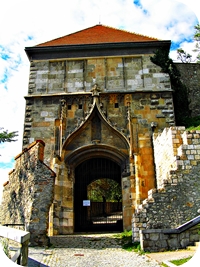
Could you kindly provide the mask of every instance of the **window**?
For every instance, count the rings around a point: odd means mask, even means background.
[[[115,103],[114,106],[115,108],[119,108],[119,104],[117,103]]]

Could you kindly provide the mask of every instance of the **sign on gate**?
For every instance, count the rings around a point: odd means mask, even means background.
[[[90,200],[83,200],[83,206],[90,206]]]

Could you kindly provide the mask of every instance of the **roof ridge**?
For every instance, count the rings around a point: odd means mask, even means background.
[[[41,43],[35,46],[39,46],[46,43],[51,41],[58,40],[67,36],[70,36],[75,34],[89,29],[94,27],[98,25],[99,24],[93,26],[86,28],[85,28],[81,30],[76,31],[72,33],[61,36],[54,39],[52,39],[48,41]]]
[[[130,42],[140,42],[155,41],[159,41],[159,39],[145,35],[140,34],[123,29],[120,29],[102,24],[101,25],[100,23],[95,25],[75,32],[56,38],[36,45],[36,47],[43,46],[52,46],[67,45],[84,44],[105,43]]]
[[[135,34],[141,36],[147,37],[152,39],[159,40],[158,38],[153,37],[146,35],[134,32],[123,29],[119,29],[114,27],[102,24],[99,24],[105,27],[107,27],[115,30],[122,31],[127,32],[125,33]]]

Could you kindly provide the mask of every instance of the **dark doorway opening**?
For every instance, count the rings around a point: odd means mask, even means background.
[[[122,204],[120,195],[121,187],[121,169],[119,165],[111,160],[104,158],[93,158],[83,162],[75,168],[75,188],[74,200],[75,222],[75,231],[78,232],[85,231],[89,232],[108,231],[123,231],[122,214]]]

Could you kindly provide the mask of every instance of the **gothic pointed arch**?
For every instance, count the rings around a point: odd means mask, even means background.
[[[97,85],[95,85],[92,90],[93,102],[90,111],[80,126],[72,133],[67,137],[63,145],[62,150],[62,156],[64,160],[71,158],[75,159],[77,156],[76,155],[84,154],[86,156],[89,154],[99,153],[103,155],[107,153],[104,151],[110,151],[110,155],[112,158],[112,154],[116,154],[115,161],[118,161],[118,164],[125,159],[129,152],[130,143],[127,137],[111,124],[104,114],[103,110],[101,108],[101,103],[99,103],[99,90]]]

